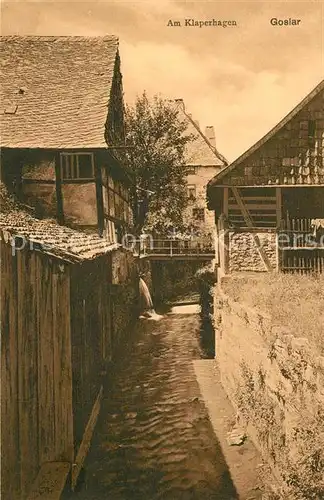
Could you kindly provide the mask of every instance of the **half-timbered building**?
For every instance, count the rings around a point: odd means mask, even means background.
[[[6,36],[1,38],[2,63],[1,84],[2,120],[1,141],[2,179],[10,190],[14,192],[20,201],[34,208],[36,217],[54,217],[62,224],[105,235],[110,241],[115,242],[131,223],[131,211],[129,201],[129,191],[130,179],[120,160],[121,152],[125,146],[123,97],[118,38],[114,36],[96,37],[74,37]]]
[[[132,180],[122,165],[120,152],[125,147],[122,82],[117,38],[113,36],[95,38],[75,37],[29,37],[11,36],[1,38],[2,60],[1,87],[1,205],[0,226],[1,268],[1,446],[2,453],[1,497],[15,500],[59,498],[66,484],[75,486],[87,452],[98,414],[103,390],[103,376],[112,360],[117,345],[136,314],[138,276],[133,255],[119,244],[121,237],[132,222],[129,201],[129,190]]]

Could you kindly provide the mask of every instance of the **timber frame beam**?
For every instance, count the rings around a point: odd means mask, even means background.
[[[236,202],[240,209],[244,218],[244,220],[248,228],[252,229],[254,228],[254,224],[249,212],[245,205],[237,187],[232,186],[231,189],[236,200]],[[273,271],[272,266],[263,248],[258,235],[252,231],[251,232],[252,236],[259,254],[262,262],[267,271],[269,272]]]

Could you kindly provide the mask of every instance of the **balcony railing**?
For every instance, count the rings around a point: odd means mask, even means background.
[[[314,219],[304,218],[290,218],[285,224],[283,229],[279,232],[279,245],[281,252],[281,267],[284,272],[315,273],[324,273],[324,230],[320,228],[316,231],[313,223]]]
[[[162,256],[166,257],[187,256],[200,256],[204,255],[209,256],[213,256],[215,252],[213,244],[199,239],[190,240],[170,239],[150,239],[148,240],[137,240],[134,249],[134,253],[140,256]]]

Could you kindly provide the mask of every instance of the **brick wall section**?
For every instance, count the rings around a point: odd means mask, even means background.
[[[216,343],[216,361],[220,370],[222,384],[236,409],[243,423],[247,425],[247,433],[259,448],[279,478],[288,498],[295,498],[294,494],[304,495],[297,498],[324,498],[324,480],[323,469],[318,473],[310,468],[311,459],[304,461],[305,457],[314,457],[324,448],[324,356],[305,338],[296,338],[285,328],[274,328],[270,317],[258,311],[239,304],[223,293],[220,285],[216,288],[215,305]],[[308,491],[314,491],[318,496],[307,496]],[[293,477],[292,485],[286,486]]]
[[[229,237],[230,244],[229,245],[229,252],[230,272],[237,271],[267,271],[262,261],[251,233],[230,232]],[[263,249],[272,265],[273,269],[276,269],[277,262],[276,249],[276,237],[275,233],[257,233],[258,236]]]

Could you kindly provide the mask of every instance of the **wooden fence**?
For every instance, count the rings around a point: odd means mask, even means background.
[[[69,276],[58,263],[35,251],[22,250],[12,257],[11,246],[1,241],[2,289],[1,311],[2,321],[1,377],[2,399],[1,409],[2,463],[2,476],[1,480],[2,498],[11,499],[26,498],[42,464],[51,461],[72,462],[73,458],[72,385],[69,302]]]
[[[110,361],[112,349],[111,341],[112,327],[112,298],[110,293],[111,273],[111,260],[109,255],[95,261],[87,262],[79,266],[73,266],[70,271],[71,281],[71,325],[72,331],[71,342],[72,346],[73,402],[74,445],[76,452],[75,464],[76,468],[73,472],[73,486],[76,479],[76,472],[81,470],[85,454],[81,449],[89,445],[89,436],[84,436],[88,421],[96,417],[92,413],[97,400],[100,396],[103,374],[106,362]]]
[[[113,298],[111,294],[111,253],[83,264],[69,264],[35,250],[19,250],[13,257],[11,245],[1,240],[1,260],[2,282],[1,318],[2,322],[1,339],[1,387],[2,391],[1,418],[1,441],[2,457],[1,484],[2,498],[13,500],[27,499],[45,464],[54,463],[66,464],[71,472],[71,480],[74,487],[90,445],[90,441],[99,411],[102,394],[102,378],[106,364],[111,358],[112,352]]]
[[[314,234],[314,230],[312,226],[312,219],[308,218],[288,218],[283,222],[283,227],[279,234],[280,254],[281,263],[280,267],[283,272],[296,272],[304,274],[313,273],[324,273],[324,241],[317,241]]]
[[[134,254],[143,257],[180,257],[178,256],[187,257],[196,257],[200,258],[205,256],[213,258],[215,253],[214,244],[212,237],[208,240],[196,237],[192,239],[179,238],[157,239],[144,239],[136,240],[134,247]]]

